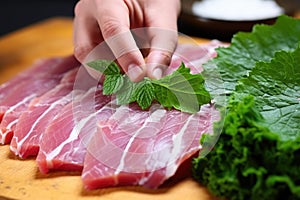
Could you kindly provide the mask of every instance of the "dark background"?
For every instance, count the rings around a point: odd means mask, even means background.
[[[0,37],[4,35],[31,24],[52,17],[63,16],[70,17],[74,17],[74,8],[76,4],[79,0],[11,0],[9,1],[1,1],[0,6]],[[182,22],[181,24],[179,19],[179,28],[181,28]]]
[[[52,17],[57,16],[61,16],[74,17],[74,6],[78,0],[39,0],[41,1],[33,0],[11,0],[9,1],[1,1],[0,6],[0,36],[7,34],[30,24]]]
[[[6,1],[0,1],[0,37],[33,23],[41,21],[48,18],[60,16],[64,17],[74,17],[74,8],[76,4],[79,0],[14,0]],[[179,20],[179,26],[180,32],[185,32],[186,30],[183,23]]]
[[[60,16],[65,17],[74,17],[74,8],[76,4],[79,0],[11,0],[7,1],[5,0],[0,2],[0,37],[31,24],[37,22],[44,20],[48,18]],[[197,29],[194,31],[192,30],[195,26],[192,22],[191,27],[186,21],[179,17],[178,24],[179,32],[190,35],[201,36],[206,36],[204,35],[194,34],[194,32],[198,33],[204,32]],[[182,1],[188,1],[184,0]]]
[[[41,21],[48,18],[60,16],[64,17],[74,17],[74,7],[79,0],[8,0],[10,1],[2,0],[0,4],[0,37],[33,23]],[[189,15],[189,2],[193,2],[195,0],[182,0],[182,7],[185,8],[179,18],[178,23],[179,32],[189,35],[209,38],[211,39],[230,40],[233,34],[240,30],[245,31],[250,31],[252,26],[241,24],[232,24],[211,22],[206,20],[200,21],[194,16]],[[300,0],[279,0],[282,2],[295,9],[300,7]]]

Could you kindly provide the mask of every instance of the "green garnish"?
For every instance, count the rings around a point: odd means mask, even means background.
[[[201,105],[209,103],[211,101],[211,97],[209,93],[205,88],[204,79],[201,74],[191,74],[189,69],[182,63],[178,69],[171,74],[157,80],[150,79],[146,77],[141,81],[137,83],[131,82],[127,75],[121,74],[119,67],[115,62],[107,60],[96,60],[87,64],[89,66],[97,70],[105,75],[105,79],[103,85],[103,94],[107,95],[116,94],[117,104],[120,105],[128,104],[136,101],[142,109],[147,109],[152,103],[155,100],[168,109],[174,108],[181,111],[189,113],[195,113],[199,111]]]
[[[214,129],[217,130],[222,129],[222,132],[217,143],[214,147],[212,151],[207,154],[206,157],[199,157],[193,160],[193,174],[194,178],[207,187],[210,192],[216,196],[232,200],[243,200],[247,199],[252,200],[263,200],[300,199],[300,171],[299,167],[300,157],[299,153],[300,149],[300,135],[298,131],[298,137],[291,140],[283,140],[279,134],[275,132],[271,132],[265,124],[266,122],[260,114],[260,110],[255,105],[254,96],[248,95],[241,99],[232,96],[229,103],[225,117],[224,124],[222,122],[216,123]],[[210,140],[211,135],[204,135],[206,136],[202,142],[203,145]],[[288,133],[281,135],[288,135]]]
[[[300,20],[281,15],[274,25],[256,25],[251,33],[238,33],[233,37],[231,45],[227,48],[218,48],[218,57],[206,64],[204,73],[208,74],[211,68],[219,70],[225,86],[229,102],[223,116],[224,121],[216,122],[214,129],[214,134],[218,134],[222,129],[218,142],[206,157],[200,156],[193,161],[193,170],[195,179],[206,186],[215,195],[233,200],[237,199],[264,200],[289,199],[300,199],[300,79]],[[200,140],[204,146],[211,144],[211,138],[215,139],[216,135],[207,135]]]

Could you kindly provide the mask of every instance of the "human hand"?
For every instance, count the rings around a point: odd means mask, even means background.
[[[80,0],[76,5],[75,9],[74,28],[74,54],[78,60],[82,62],[92,49],[105,40],[121,67],[127,74],[132,81],[137,82],[143,79],[144,75],[154,79],[160,79],[164,70],[170,63],[172,55],[175,50],[177,42],[177,18],[180,11],[180,0],[90,0]],[[129,30],[146,27],[147,33],[147,39],[149,43],[149,50],[144,56],[139,49],[134,37]],[[121,37],[113,37],[119,35]]]

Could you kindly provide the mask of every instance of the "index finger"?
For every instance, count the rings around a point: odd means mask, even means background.
[[[130,31],[130,27],[129,10],[123,0],[105,0],[105,7],[101,6],[97,7],[96,17],[102,33],[104,39],[112,51],[119,63],[122,68],[128,75],[131,80],[135,82],[140,81],[145,75],[145,62],[142,54],[137,46],[135,41]]]
[[[150,52],[147,58],[147,73],[148,77],[157,79],[161,78],[161,76],[164,70],[170,63],[173,54],[176,48],[178,39],[177,24],[177,18],[180,11],[180,0],[166,0],[162,1],[158,0],[145,1],[147,5],[145,10],[148,23],[147,25],[153,28],[149,28],[149,35],[151,42]],[[158,17],[161,20],[157,20]]]

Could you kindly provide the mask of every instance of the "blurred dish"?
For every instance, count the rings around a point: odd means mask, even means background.
[[[284,14],[293,15],[299,3],[297,0],[279,0],[275,1],[269,0],[250,0],[252,1],[244,0],[182,0],[182,12],[179,18],[179,31],[183,33],[195,36],[221,40],[230,41],[234,34],[240,31],[250,31],[255,24],[273,24],[279,15]]]

